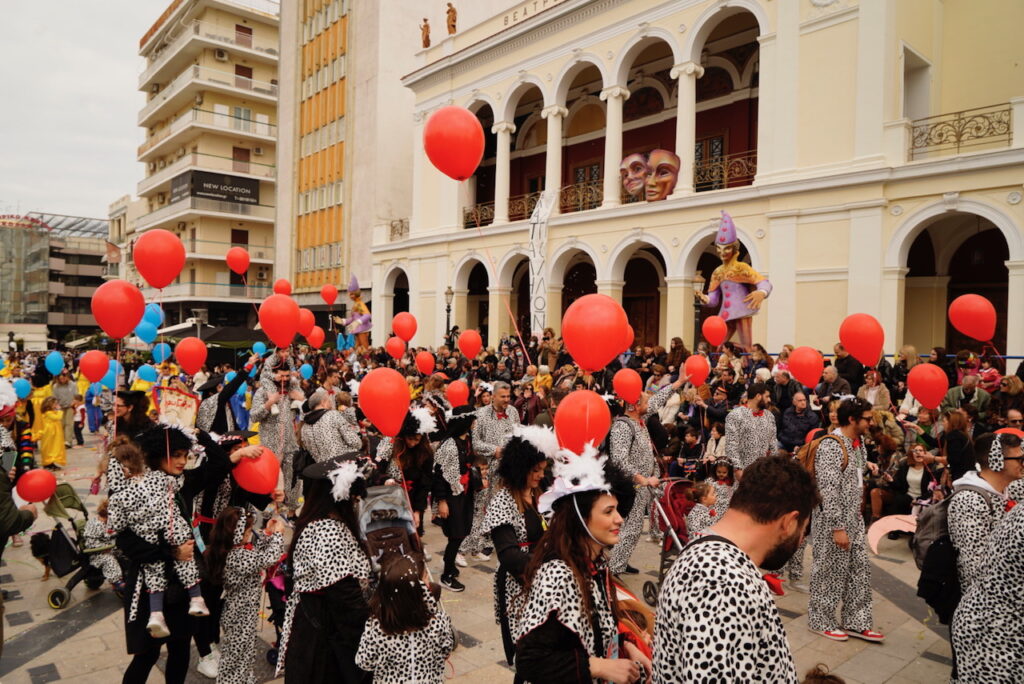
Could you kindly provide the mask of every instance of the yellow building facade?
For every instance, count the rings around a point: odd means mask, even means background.
[[[995,343],[1005,354],[1024,354],[1024,67],[1015,28],[1024,22],[1024,5],[991,0],[683,0],[533,0],[495,4],[493,16],[441,39],[419,53],[417,68],[402,80],[415,94],[412,214],[408,231],[379,236],[372,249],[376,343],[385,339],[392,314],[409,309],[420,322],[416,343],[438,345],[446,326],[446,290],[451,289],[451,324],[485,330],[492,345],[503,335],[558,327],[565,305],[583,293],[599,291],[622,301],[640,342],[666,344],[676,335],[691,343],[695,324],[694,296],[718,263],[712,244],[722,209],[734,217],[745,260],[771,280],[774,289],[754,323],[754,339],[776,353],[785,342],[830,349],[846,314],[869,312],[883,324],[889,353],[903,344],[960,348],[970,342],[946,326],[946,305],[956,295],[975,291],[993,300],[999,319]],[[434,169],[420,144],[426,118],[447,103],[468,107],[486,129],[484,160],[474,177],[460,184]],[[653,151],[675,153],[678,179],[665,199],[629,195],[623,182],[629,155],[656,157]],[[529,220],[538,202],[551,209],[546,221],[534,227]]]

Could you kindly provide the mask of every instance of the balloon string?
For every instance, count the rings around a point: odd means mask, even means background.
[[[248,290],[248,286],[247,279],[245,273],[241,273],[240,276],[243,282],[243,286]],[[251,303],[254,310],[258,318],[258,309],[255,303]]]

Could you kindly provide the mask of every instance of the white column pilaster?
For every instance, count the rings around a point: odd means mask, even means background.
[[[858,29],[855,121],[854,132],[854,158],[858,160],[884,162],[884,123],[898,115],[892,106],[895,98],[890,87],[894,80],[893,69],[889,67],[896,62],[888,57],[892,51],[890,36],[894,25],[894,3],[880,1],[859,3]]]
[[[511,320],[507,306],[511,292],[511,287],[490,287],[488,293],[489,338],[487,344],[489,346],[496,346],[501,337],[512,331]]]
[[[885,267],[883,271],[882,278],[880,319],[885,335],[885,352],[895,352],[907,342],[905,338],[904,325],[905,317],[904,312],[906,288],[906,275],[910,269],[903,267]]]
[[[624,285],[624,280],[597,280],[596,283],[598,293],[606,295],[621,303],[622,301],[622,293]]]
[[[1010,99],[1011,113],[1012,140],[1010,146],[1013,148],[1020,148],[1024,147],[1024,97],[1016,97]]]
[[[678,80],[677,114],[676,119],[676,153],[681,161],[677,185],[671,197],[680,197],[694,194],[694,159],[696,120],[696,79],[701,78],[705,70],[698,63],[686,62],[675,65],[670,72],[671,77]]]
[[[1024,261],[1007,261],[1005,263],[1009,271],[1007,309],[1007,337],[1005,355],[1024,355]],[[1014,360],[1007,363],[1007,373],[1015,372],[1019,362]]]
[[[671,348],[670,342],[672,337],[680,337],[685,341],[689,339],[688,331],[692,330],[693,324],[693,297],[692,290],[693,278],[685,276],[671,276],[665,278],[666,286],[662,297],[665,314],[662,323],[662,330],[661,343],[667,349]]]
[[[545,189],[553,193],[555,200],[551,212],[551,216],[559,214],[560,202],[560,191],[562,183],[562,122],[568,111],[563,105],[551,105],[541,110],[541,117],[547,121],[547,139],[545,173]]]
[[[548,288],[547,293],[547,309],[548,313],[547,320],[547,326],[553,329],[557,335],[561,335],[562,301],[562,283],[558,283],[557,287],[553,286]]]
[[[882,269],[881,260],[883,252],[882,238],[883,226],[883,206],[850,210],[849,235],[849,264],[847,313],[868,313],[873,315],[882,310]]]
[[[510,169],[510,154],[511,136],[516,130],[515,124],[507,121],[496,122],[491,129],[497,136],[495,180],[494,207],[494,225],[508,223],[509,215]]]
[[[779,351],[784,344],[792,344],[796,339],[796,328],[797,296],[796,289],[797,253],[797,217],[792,215],[777,217],[769,217],[768,231],[769,245],[769,264],[771,271],[772,294],[764,303],[762,307],[767,326],[766,340],[767,348],[772,351]]]
[[[792,169],[796,166],[798,148],[797,107],[799,100],[799,82],[800,2],[781,2],[776,4],[776,32],[758,37],[760,63],[759,82],[757,150],[757,176],[755,183],[767,179],[773,174]]]
[[[615,85],[601,90],[600,99],[606,102],[606,123],[603,190],[603,200],[602,207],[612,207],[620,205],[621,185],[619,170],[619,166],[622,160],[623,103],[630,95],[629,90],[623,86]]]

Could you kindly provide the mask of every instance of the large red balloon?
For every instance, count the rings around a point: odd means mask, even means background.
[[[884,331],[880,323],[872,315],[861,313],[855,313],[846,317],[840,326],[839,335],[841,343],[852,356],[866,366],[873,367],[877,364],[881,356],[884,343]]]
[[[315,325],[315,316],[311,310],[304,308],[299,308],[299,314],[298,333],[305,337],[309,335]]]
[[[385,344],[385,351],[393,358],[397,360],[402,357],[406,350],[406,346],[403,340],[397,336],[389,337]]]
[[[688,357],[684,363],[682,371],[684,375],[689,377],[689,382],[695,387],[699,387],[704,384],[711,371],[710,364],[707,358],[700,354],[693,354]]]
[[[16,490],[20,498],[29,503],[35,503],[47,500],[55,493],[57,482],[53,473],[47,470],[39,468],[25,472],[18,480]]]
[[[713,347],[717,347],[724,343],[728,334],[727,325],[724,319],[719,316],[710,316],[702,323],[702,334],[706,341]]]
[[[96,289],[91,300],[91,311],[98,324],[108,336],[114,339],[120,339],[130,334],[142,319],[145,312],[145,301],[143,295],[136,286],[124,280],[114,279],[106,282]]]
[[[1024,431],[1015,428],[1006,427],[995,430],[995,434],[1011,434],[1023,440],[1024,440]]]
[[[428,119],[424,128],[423,138],[425,151],[432,164],[443,173],[458,181],[464,180],[473,175],[483,156],[485,140],[484,132],[479,120],[467,109],[455,106],[445,106],[433,113]]]
[[[623,350],[628,322],[625,312],[620,304],[605,294],[588,294],[574,301],[567,309],[562,322],[562,336],[568,351],[577,364],[585,371],[596,371],[602,369]]]
[[[328,306],[332,306],[336,300],[338,293],[337,287],[332,284],[326,284],[322,286],[320,294],[322,299]]]
[[[258,313],[260,324],[264,332],[277,347],[286,347],[291,344],[295,334],[298,330],[300,314],[298,305],[293,299],[286,295],[278,293],[267,297],[260,306]]]
[[[907,379],[907,387],[915,399],[920,402],[923,407],[930,409],[936,409],[945,397],[949,388],[949,382],[946,373],[937,364],[923,363],[914,366],[909,373]]]
[[[789,355],[789,372],[798,382],[807,387],[815,388],[819,381],[824,369],[824,362],[821,354],[811,347],[803,346],[795,349]]]
[[[107,354],[98,350],[92,350],[85,352],[79,362],[79,367],[81,371],[91,383],[100,382],[109,370],[109,358]]]
[[[359,385],[358,401],[359,406],[370,421],[385,436],[394,437],[398,434],[409,408],[410,396],[406,379],[394,369],[381,367],[370,371]]]
[[[247,250],[242,247],[236,246],[229,249],[225,258],[227,264],[230,270],[239,275],[246,274],[250,264],[250,256]]]
[[[470,329],[460,333],[458,340],[458,345],[459,349],[466,358],[471,359],[475,359],[482,347],[482,339],[480,333],[476,330]]]
[[[449,383],[446,389],[446,396],[453,408],[468,404],[469,392],[469,386],[463,381],[457,380]]]
[[[611,426],[611,416],[610,411],[604,399],[593,391],[587,390],[576,390],[568,395],[559,405],[555,417],[554,424],[556,436],[561,446],[580,455],[586,444],[590,443],[597,447],[603,441]]]
[[[635,339],[635,334],[634,330],[631,325],[627,324],[625,331],[623,351],[629,350],[632,346]]]
[[[174,350],[175,358],[183,370],[190,375],[194,375],[201,369],[207,358],[208,351],[205,343],[200,339],[196,337],[187,337],[178,342]]]
[[[428,375],[432,374],[435,368],[435,359],[432,353],[428,351],[419,351],[415,357],[415,363],[417,368],[422,375]]]
[[[325,331],[319,326],[314,325],[309,334],[305,336],[310,345],[316,349],[320,349],[325,339]]]
[[[267,495],[273,492],[277,485],[280,465],[276,456],[271,450],[264,446],[261,452],[257,458],[242,458],[233,469],[232,475],[240,487],[254,494]]]
[[[634,404],[639,400],[642,390],[642,380],[639,374],[633,369],[625,368],[616,372],[613,378],[613,387],[616,393],[621,399],[630,404]]]
[[[185,249],[179,237],[169,231],[160,228],[147,231],[135,240],[132,250],[132,256],[136,269],[151,286],[160,289],[166,287],[179,275],[185,263],[186,257]]]
[[[996,310],[990,301],[984,297],[976,294],[967,294],[957,297],[950,305],[948,311],[949,318],[953,326],[960,332],[979,341],[988,342],[994,337],[996,325]]]
[[[291,295],[292,289],[290,282],[287,279],[281,278],[275,281],[273,285],[273,291],[274,293],[288,296]]]
[[[395,315],[392,324],[393,333],[406,342],[411,341],[417,330],[417,322],[414,316],[407,312],[402,312]]]

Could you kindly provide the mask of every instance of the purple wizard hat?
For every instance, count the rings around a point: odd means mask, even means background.
[[[720,225],[715,240],[716,245],[726,245],[734,243],[738,241],[736,228],[730,215],[723,210]]]
[[[358,292],[357,293],[361,291],[358,281],[355,275],[353,275],[348,286],[348,293]]]

